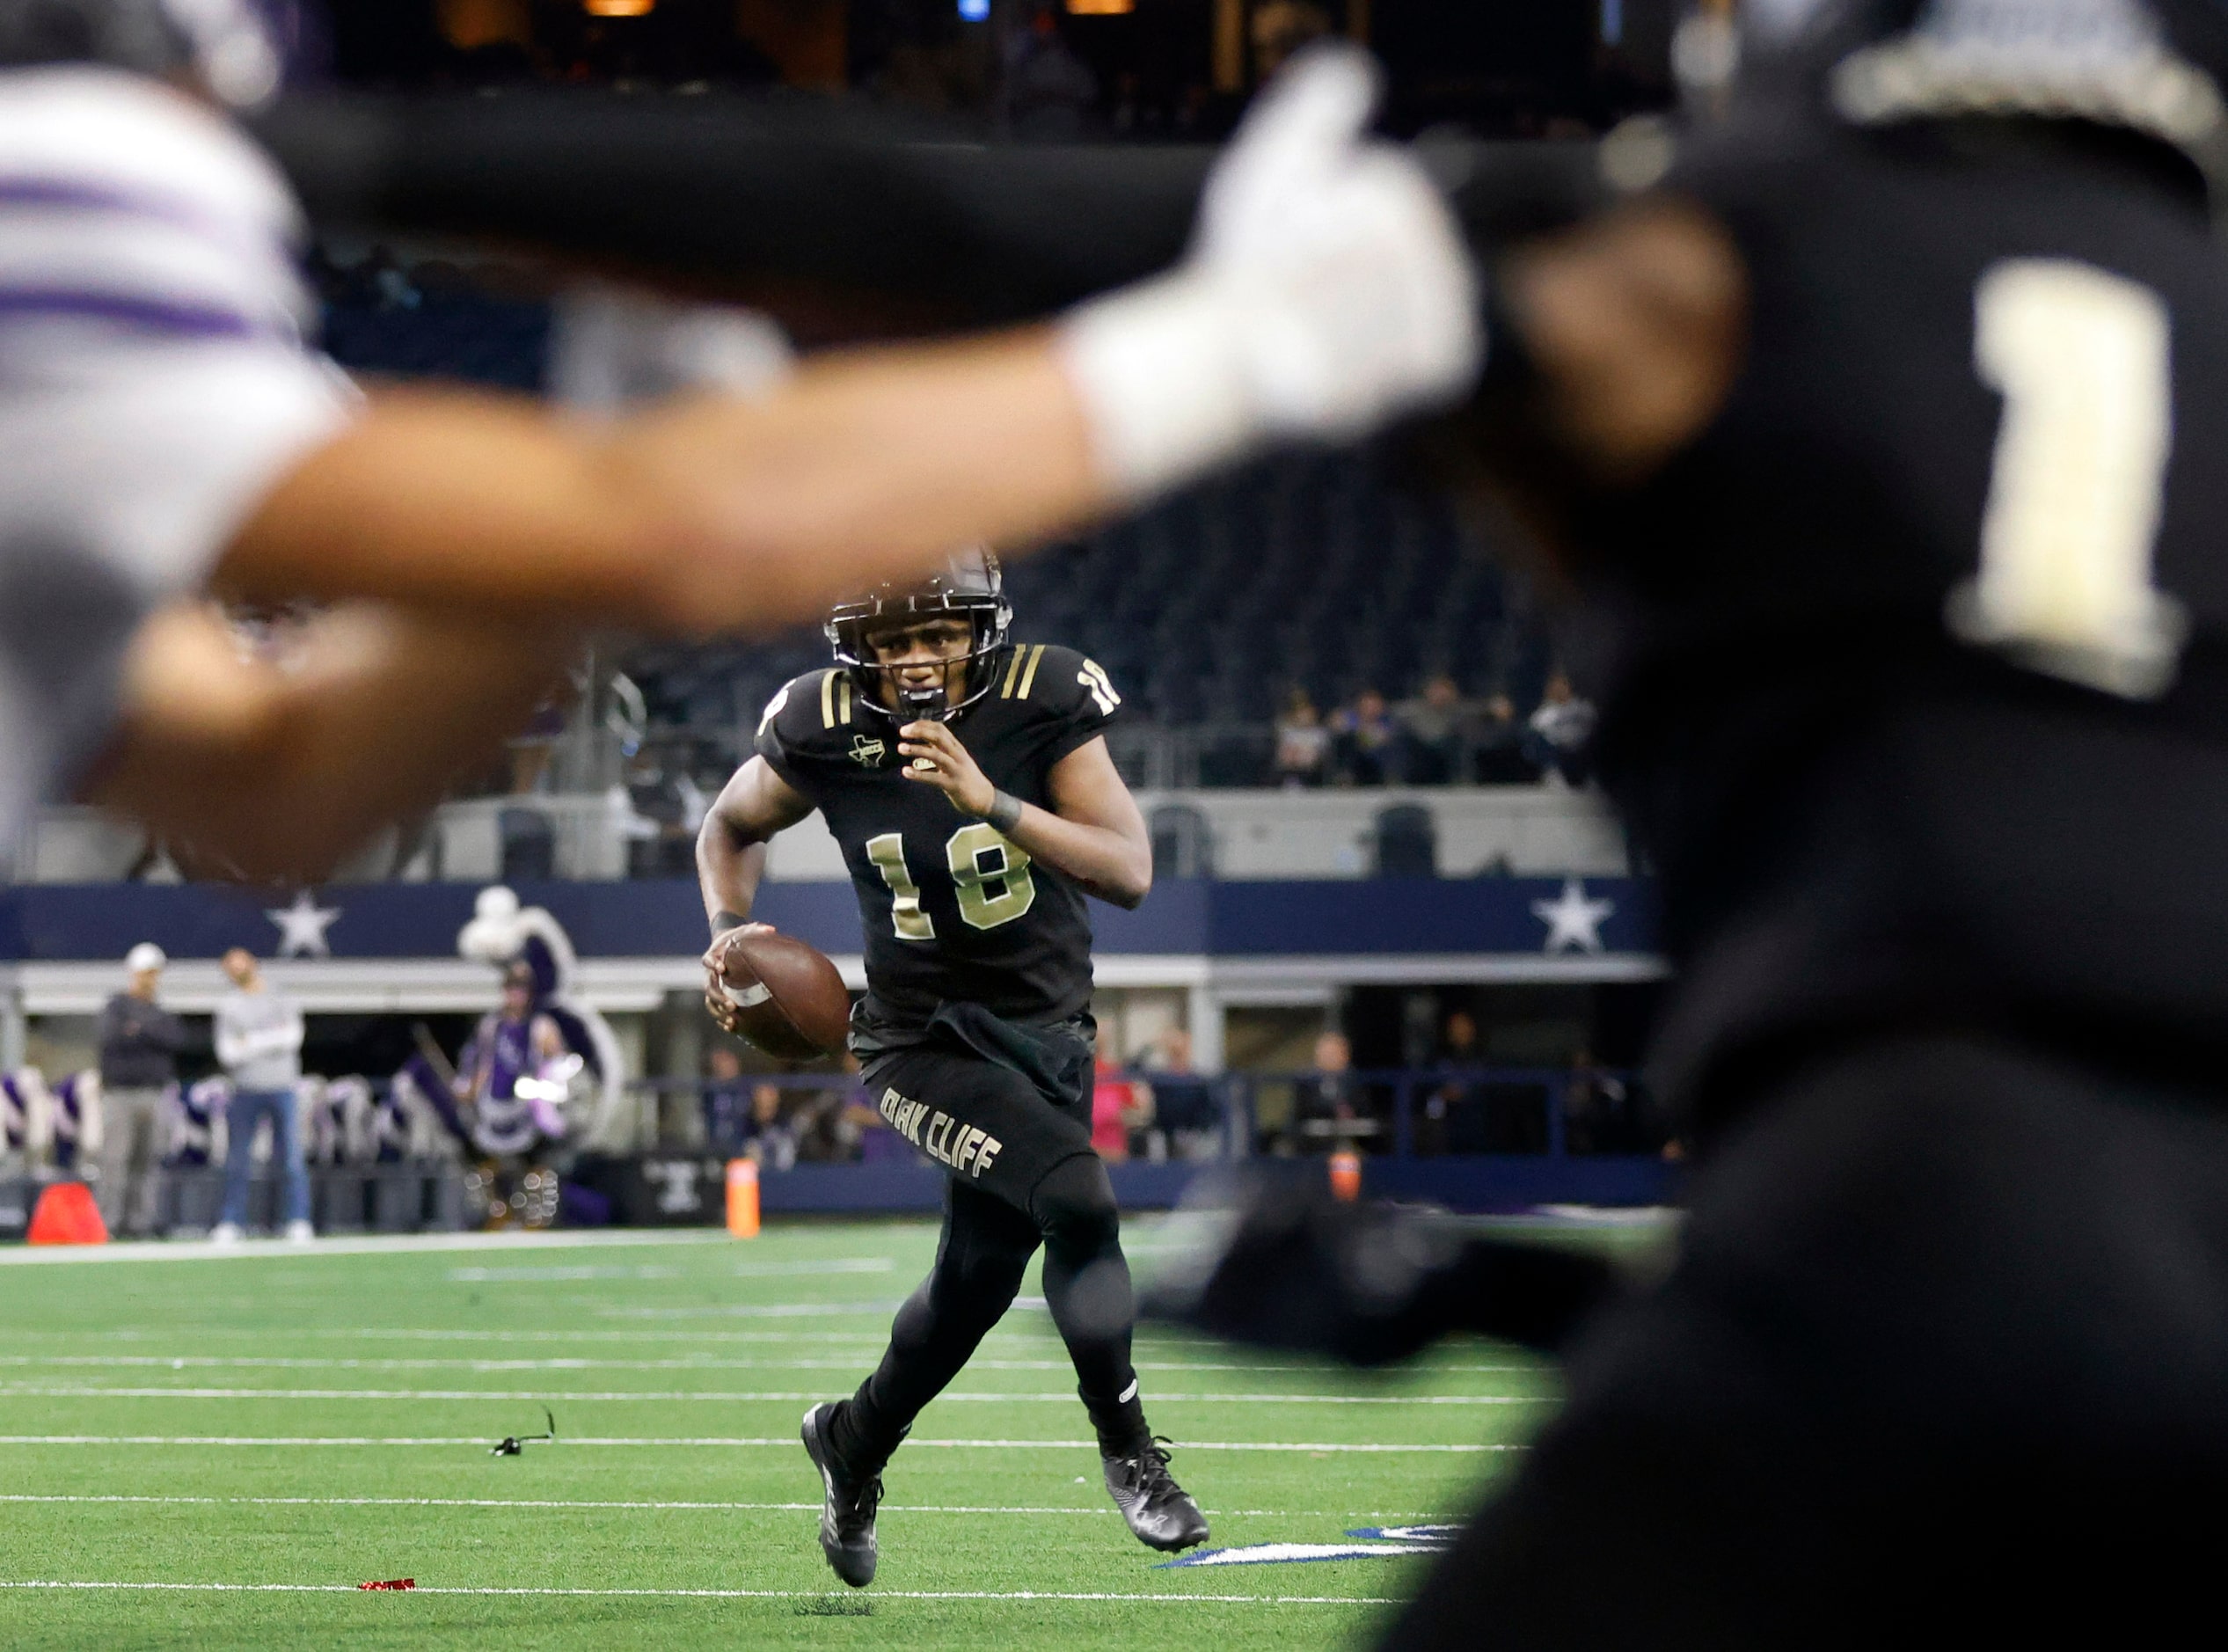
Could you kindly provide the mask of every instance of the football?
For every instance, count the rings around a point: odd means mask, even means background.
[[[840,1052],[844,1047],[851,1006],[850,996],[837,969],[827,957],[805,941],[771,932],[734,936],[721,954],[723,990],[738,1010],[738,1031],[760,1050],[781,1059],[804,1060]]]

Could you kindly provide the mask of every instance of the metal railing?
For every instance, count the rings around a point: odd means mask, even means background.
[[[1638,1075],[1622,1068],[1482,1067],[1178,1075],[1139,1070],[1106,1075],[1100,1082],[1133,1083],[1169,1093],[1177,1084],[1204,1090],[1211,1106],[1196,1125],[1168,1122],[1159,1111],[1127,1130],[1134,1158],[1224,1160],[1257,1156],[1328,1154],[1342,1146],[1372,1156],[1403,1159],[1505,1156],[1552,1159],[1660,1154],[1670,1135],[1669,1125]],[[664,1150],[741,1151],[744,1138],[714,1139],[705,1122],[707,1098],[724,1088],[738,1117],[749,1110],[751,1091],[766,1085],[782,1093],[784,1121],[817,1128],[824,1112],[852,1103],[872,1109],[873,1100],[865,1083],[843,1073],[747,1074],[730,1081],[683,1078],[639,1078],[627,1086],[640,1109],[636,1141]],[[675,1108],[670,1100],[692,1097],[694,1107]]]

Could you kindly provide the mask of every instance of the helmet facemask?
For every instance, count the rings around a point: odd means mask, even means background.
[[[865,705],[902,723],[920,720],[947,720],[986,696],[996,680],[995,658],[1005,646],[1012,618],[997,559],[986,552],[968,552],[952,558],[946,568],[922,586],[908,588],[889,587],[836,607],[824,628],[837,664],[851,674]],[[966,650],[941,658],[934,673],[910,683],[901,673],[921,667],[922,662],[884,662],[876,642],[937,621],[960,621],[969,628]],[[957,673],[961,692],[952,691]]]

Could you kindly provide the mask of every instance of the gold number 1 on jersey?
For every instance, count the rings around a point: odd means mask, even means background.
[[[901,939],[924,941],[935,939],[933,921],[923,909],[920,892],[905,862],[902,834],[886,833],[869,839],[864,847],[870,862],[877,868],[892,894],[892,917],[895,932]]]
[[[2153,555],[2172,435],[2170,326],[2165,302],[2150,289],[2078,261],[2013,259],[1990,266],[1976,288],[1976,370],[2005,400],[1983,527],[1979,576],[1951,594],[1947,621],[1964,640],[2002,649],[2028,667],[2127,698],[2153,698],[2170,685],[2188,625],[2180,605],[2153,584]]]

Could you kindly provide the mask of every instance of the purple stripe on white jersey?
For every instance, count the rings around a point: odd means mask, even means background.
[[[242,233],[246,227],[157,194],[124,190],[69,179],[34,175],[0,176],[0,208],[12,207],[97,213],[136,218],[185,229],[237,251],[249,250],[290,266],[290,256],[284,244],[275,237],[266,243],[252,233]]]
[[[0,325],[15,319],[84,319],[106,321],[181,338],[207,339],[279,338],[278,331],[238,312],[216,307],[79,289],[0,288]]]

